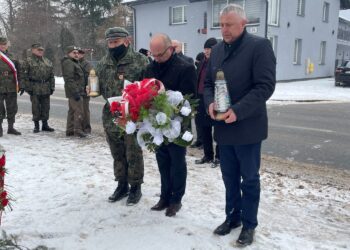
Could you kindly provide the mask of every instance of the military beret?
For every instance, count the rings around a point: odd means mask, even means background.
[[[212,37],[212,38],[207,39],[204,45],[204,48],[212,48],[213,46],[217,44],[217,40],[216,39]]]
[[[105,33],[105,39],[107,40],[117,38],[124,38],[129,36],[129,34],[127,30],[121,27],[111,27],[113,28],[108,28]]]
[[[66,55],[67,54],[68,54],[74,50],[79,50],[79,47],[72,45],[68,46],[65,48]]]
[[[44,48],[41,43],[35,43],[31,45],[31,48],[34,49],[39,49],[44,50]]]
[[[3,44],[7,44],[8,40],[6,37],[0,37],[0,44],[5,45]]]

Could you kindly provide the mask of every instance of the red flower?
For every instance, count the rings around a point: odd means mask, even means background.
[[[110,106],[110,110],[113,114],[114,113],[118,111],[120,111],[121,104],[118,102],[112,102]]]
[[[8,205],[9,201],[8,199],[3,199],[1,202],[2,207],[6,207]]]
[[[1,192],[0,197],[0,199],[5,199],[7,197],[7,193],[8,192],[5,191]]]
[[[5,166],[6,158],[5,160],[5,155],[3,155],[0,159],[0,167],[1,167]]]

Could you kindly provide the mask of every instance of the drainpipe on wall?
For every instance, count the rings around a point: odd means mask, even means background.
[[[266,0],[265,16],[265,38],[267,38],[268,28],[268,12],[269,0]]]
[[[135,52],[136,50],[136,9],[134,8],[130,5],[128,6],[132,9],[133,13],[133,27],[134,37],[133,41],[134,39],[133,44]]]

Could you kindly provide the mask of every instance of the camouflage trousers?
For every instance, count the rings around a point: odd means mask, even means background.
[[[83,108],[84,114],[83,127],[83,131],[86,133],[91,133],[90,115],[90,111],[89,107],[90,97],[88,96],[83,96]]]
[[[15,116],[18,110],[17,99],[17,93],[15,92],[11,93],[0,93],[0,122],[4,121],[2,120],[6,118],[7,118],[9,124],[13,124],[15,121]]]
[[[32,113],[33,117],[32,120],[34,121],[38,121],[43,120],[41,121],[46,121],[49,119],[50,101],[50,95],[32,95],[30,98],[30,99],[32,103]]]
[[[144,164],[142,150],[137,143],[135,136],[131,135],[125,135],[121,137],[118,133],[113,133],[106,131],[106,138],[109,145],[112,156],[114,160],[114,175],[116,181],[127,180],[129,184],[134,185],[143,183],[144,170]]]
[[[84,109],[83,100],[81,97],[79,101],[77,101],[73,98],[69,98],[68,101],[69,108],[68,111],[67,121],[66,134],[74,134],[83,132]]]

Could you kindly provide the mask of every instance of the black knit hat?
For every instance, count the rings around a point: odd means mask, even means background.
[[[211,48],[215,45],[217,44],[217,40],[216,39],[212,37],[213,38],[210,38],[207,40],[206,41],[204,44],[204,48]]]

